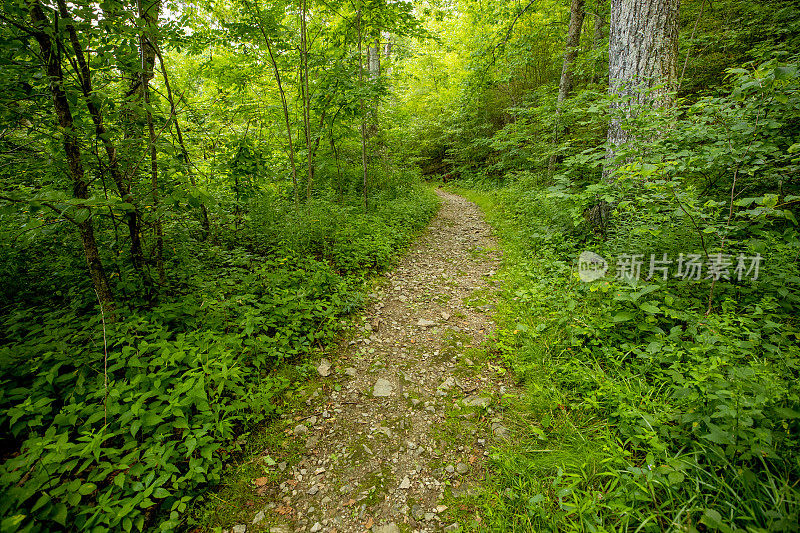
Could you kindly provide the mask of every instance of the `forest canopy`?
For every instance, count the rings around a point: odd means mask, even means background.
[[[209,526],[204,500],[224,479],[227,464],[241,457],[245,435],[285,412],[285,394],[308,378],[308,357],[334,341],[351,314],[362,307],[374,278],[390,269],[439,208],[434,185],[462,193],[482,206],[507,252],[493,348],[524,391],[509,408],[521,418],[512,445],[497,445],[484,495],[460,521],[464,530],[599,531],[795,531],[800,520],[800,403],[797,311],[800,281],[797,205],[800,200],[800,2],[793,0],[419,0],[230,0],[188,3],[162,0],[3,0],[0,16],[0,388],[2,531],[190,529]],[[581,279],[579,258],[590,252],[607,266],[599,280]]]

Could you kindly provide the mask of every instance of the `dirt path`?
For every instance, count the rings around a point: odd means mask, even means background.
[[[306,399],[307,410],[289,419],[286,433],[297,451],[294,464],[278,463],[280,482],[269,488],[274,500],[246,526],[251,531],[397,532],[458,531],[458,514],[445,504],[470,492],[485,477],[486,450],[493,438],[502,438],[506,431],[496,405],[505,388],[502,369],[492,365],[483,342],[494,326],[487,314],[493,309],[494,277],[501,255],[477,206],[458,196],[438,190],[442,203],[441,211],[384,284],[373,295],[362,322],[331,360],[319,362],[320,387]],[[241,533],[244,524],[232,530]]]

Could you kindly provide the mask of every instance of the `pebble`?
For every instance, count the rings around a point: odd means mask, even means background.
[[[394,388],[391,383],[387,380],[383,378],[379,378],[376,382],[373,389],[373,397],[386,397],[391,396]]]
[[[326,359],[322,359],[317,367],[317,371],[321,377],[328,377],[331,373],[331,363]]]
[[[310,532],[312,533],[316,533],[322,530],[323,527],[321,523],[319,522],[317,522],[311,527]]]
[[[399,489],[408,489],[411,487],[411,483],[409,477],[405,476],[401,482],[399,486]]]
[[[296,435],[300,435],[304,434],[308,432],[308,428],[306,426],[302,424],[298,424],[294,429],[294,434]]]

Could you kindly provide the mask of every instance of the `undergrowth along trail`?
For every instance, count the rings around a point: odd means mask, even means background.
[[[455,531],[464,526],[479,527],[476,500],[487,472],[487,461],[492,441],[507,436],[501,400],[508,386],[504,369],[494,363],[487,339],[495,328],[489,316],[495,306],[495,274],[502,256],[476,205],[458,196],[438,190],[443,206],[431,225],[380,287],[370,295],[372,301],[336,352],[318,363],[319,382],[302,390],[297,409],[267,431],[281,436],[269,439],[262,453],[238,468],[239,478],[222,491],[213,512],[215,522],[223,527],[246,526],[248,531],[409,531]]]

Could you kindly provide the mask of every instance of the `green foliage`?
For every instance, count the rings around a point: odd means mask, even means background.
[[[514,184],[476,196],[499,229],[507,252],[505,299],[497,314],[502,325],[495,341],[526,390],[514,413],[518,419],[512,446],[501,446],[493,456],[495,475],[483,511],[492,529],[569,530],[795,531],[800,517],[799,464],[800,432],[800,332],[795,315],[800,299],[797,221],[796,144],[800,135],[797,60],[772,60],[729,70],[725,89],[666,109],[638,109],[623,121],[633,140],[616,149],[610,179],[602,180],[602,172],[609,169],[606,146],[586,142],[602,128],[607,100],[588,91],[576,97],[595,107],[572,122],[569,141],[585,145],[579,151],[565,143],[559,150],[567,154],[562,170],[550,178],[543,171],[526,171],[524,161],[508,158],[504,179]],[[694,253],[706,261],[718,254],[763,256],[758,279],[685,280],[657,274],[648,281],[648,258]],[[485,142],[502,143],[506,157],[530,145],[532,157],[547,155],[546,142],[529,141],[524,132],[539,132],[536,121],[505,128]],[[581,282],[575,268],[578,254],[587,248],[610,260],[609,277],[590,283]],[[614,261],[624,254],[642,254],[642,279],[614,278],[622,267]],[[586,211],[602,201],[612,206],[610,224],[601,235],[587,220]],[[531,107],[523,113],[538,117],[542,111]]]
[[[4,447],[13,451],[0,468],[0,484],[5,495],[0,506],[4,530],[49,531],[62,527],[103,530],[173,530],[185,523],[187,507],[220,481],[225,463],[238,453],[241,435],[281,410],[283,392],[292,385],[281,370],[284,365],[302,365],[305,356],[334,338],[340,317],[361,305],[362,277],[386,268],[436,211],[437,199],[427,187],[399,185],[374,196],[375,210],[365,217],[362,208],[320,200],[297,212],[288,201],[259,199],[245,204],[248,220],[243,230],[218,233],[219,245],[188,240],[167,243],[182,271],[174,278],[175,294],[146,309],[129,309],[118,323],[104,324],[84,286],[32,303],[17,293],[18,305],[4,310],[0,348],[0,424],[4,429]],[[34,295],[55,280],[22,276],[23,285]],[[3,257],[4,270],[12,272],[21,252]],[[68,280],[73,266],[68,255],[58,262]],[[49,238],[32,241],[39,251],[49,250]]]
[[[663,530],[704,523],[710,528],[793,531],[800,515],[800,494],[797,490],[800,411],[798,330],[793,312],[780,304],[779,286],[768,279],[746,284],[727,294],[714,314],[705,315],[709,281],[697,288],[678,280],[633,286],[624,281],[579,282],[573,264],[582,247],[573,226],[568,199],[553,199],[547,192],[524,181],[513,188],[477,197],[498,225],[507,253],[505,301],[499,310],[498,346],[527,389],[513,446],[501,447],[495,456],[494,490],[504,498],[491,497],[484,511],[494,527],[546,530]],[[780,269],[792,268],[797,277],[797,267],[782,261]]]

